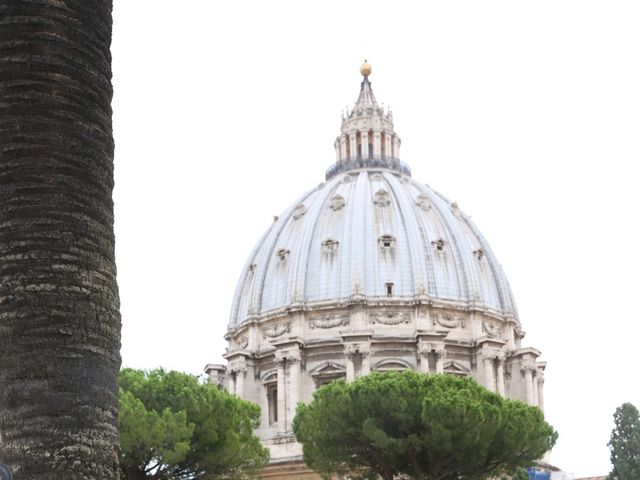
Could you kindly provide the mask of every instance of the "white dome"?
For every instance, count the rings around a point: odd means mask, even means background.
[[[396,301],[403,304],[441,304],[476,310],[486,310],[506,319],[517,319],[516,308],[508,282],[490,247],[468,216],[442,195],[410,178],[408,168],[398,162],[390,162],[385,169],[372,167],[372,162],[365,162],[364,168],[352,169],[347,165],[331,169],[326,182],[302,196],[273,223],[249,257],[236,290],[229,326],[232,330],[249,321],[280,315],[284,312],[328,305],[348,305],[355,301],[374,304],[378,301]]]
[[[394,129],[392,114],[377,105],[366,68],[359,97],[352,111],[343,116],[340,133],[335,141],[336,163],[327,170],[326,181],[299,198],[271,225],[248,259],[236,290],[228,331],[227,365],[208,365],[206,369],[212,381],[244,399],[259,403],[263,411],[258,434],[270,449],[273,463],[302,461],[302,451],[290,429],[298,401],[309,402],[316,387],[342,377],[349,382],[372,371],[412,369],[426,373],[444,373],[472,377],[488,389],[542,408],[545,362],[539,362],[540,351],[520,345],[523,336],[509,284],[490,247],[469,218],[456,205],[426,185],[413,181],[409,167],[399,160],[400,139]]]

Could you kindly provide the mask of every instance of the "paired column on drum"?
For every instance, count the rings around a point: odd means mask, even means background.
[[[284,350],[277,350],[275,354],[275,363],[277,370],[277,384],[278,400],[277,405],[278,431],[283,434],[288,433],[291,429],[291,425],[297,404],[300,400],[301,380],[301,355],[298,347]]]
[[[440,344],[424,343],[420,342],[418,348],[419,370],[425,373],[444,373],[444,367],[445,351],[444,344]]]
[[[534,397],[534,383],[533,379],[536,368],[535,361],[531,360],[523,362],[521,369],[523,379],[524,387],[524,399],[525,403],[532,405],[536,405]]]
[[[482,353],[482,357],[484,373],[483,385],[490,390],[498,393],[503,396],[505,395],[505,383],[504,379],[505,359],[505,355],[504,351],[496,349],[485,349]]]
[[[245,390],[244,387],[247,370],[246,358],[244,356],[240,356],[230,362],[228,370],[229,375],[227,388],[229,392],[243,399]]]
[[[363,343],[344,343],[346,362],[346,381],[350,382],[361,376],[368,374],[370,371],[370,342],[365,342]]]

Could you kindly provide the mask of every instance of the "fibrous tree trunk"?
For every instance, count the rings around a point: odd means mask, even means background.
[[[111,118],[111,0],[0,0],[0,462],[10,465],[16,480],[63,479],[118,479],[117,374],[120,363],[120,315],[114,256],[113,213],[113,144]]]

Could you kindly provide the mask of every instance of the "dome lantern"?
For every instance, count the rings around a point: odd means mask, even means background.
[[[360,72],[364,77],[361,83],[359,95],[353,108],[342,120],[340,132],[334,143],[336,154],[336,163],[326,171],[326,180],[338,173],[370,167],[383,168],[399,172],[411,176],[410,168],[399,160],[400,138],[394,131],[393,118],[390,111],[385,112],[383,108],[379,106],[374,95],[369,77],[371,73],[371,66],[365,61],[360,68]]]

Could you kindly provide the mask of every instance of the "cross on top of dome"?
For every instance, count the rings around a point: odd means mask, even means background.
[[[366,61],[360,66],[360,72],[363,76],[359,95],[353,109],[342,118],[341,131],[334,144],[336,152],[336,163],[326,171],[326,179],[344,171],[372,168],[390,169],[411,176],[409,167],[401,162],[399,158],[399,149],[401,142],[399,136],[395,133],[392,114],[379,106],[374,95],[369,79],[372,69],[370,64]]]

